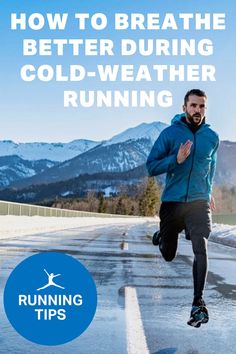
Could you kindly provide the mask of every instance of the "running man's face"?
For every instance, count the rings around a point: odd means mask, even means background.
[[[183,110],[186,114],[186,118],[187,122],[196,125],[200,125],[205,116],[206,104],[206,97],[203,96],[201,97],[194,95],[190,95],[187,102],[187,105],[183,105]]]

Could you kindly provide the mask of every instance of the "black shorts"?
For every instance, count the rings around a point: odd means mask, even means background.
[[[192,242],[193,250],[194,253],[206,253],[206,244],[205,240],[209,237],[211,230],[211,211],[209,202],[204,200],[199,200],[191,202],[162,202],[159,215],[160,217],[161,251],[164,257],[170,259],[170,260],[174,258],[176,253],[178,241],[178,234],[184,230],[189,236]]]

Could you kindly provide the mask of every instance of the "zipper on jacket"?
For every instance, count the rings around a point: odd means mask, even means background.
[[[193,133],[194,139],[194,145],[192,158],[192,162],[188,178],[187,187],[187,189],[185,201],[186,203],[188,199],[189,187],[190,183],[190,179],[194,163],[195,152],[196,148],[196,133]]]

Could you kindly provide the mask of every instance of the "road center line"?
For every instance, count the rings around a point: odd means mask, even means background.
[[[127,348],[128,354],[150,354],[147,346],[146,339],[141,318],[141,316],[137,296],[136,289],[131,287],[125,287],[125,314],[126,318],[127,338]]]
[[[124,242],[124,246],[123,250],[128,251],[128,242]]]
[[[128,242],[122,241],[120,245],[120,248],[123,250],[128,251]]]

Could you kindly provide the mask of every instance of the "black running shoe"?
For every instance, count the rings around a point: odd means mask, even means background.
[[[154,246],[158,246],[160,242],[161,237],[159,231],[157,231],[153,234],[152,241],[152,242]]]
[[[186,323],[189,325],[198,328],[203,324],[207,323],[209,320],[209,316],[207,308],[203,299],[200,299],[199,298],[197,306],[196,304],[193,304],[190,315],[190,318],[188,322]]]

